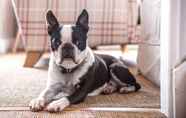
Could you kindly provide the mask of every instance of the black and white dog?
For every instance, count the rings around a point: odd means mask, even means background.
[[[88,46],[87,43],[88,38],[87,34],[89,30],[89,17],[87,11],[83,10],[77,20],[76,25],[60,25],[53,13],[49,10],[46,15],[46,18],[48,26],[48,33],[51,38],[51,55],[49,64],[49,68],[47,86],[43,92],[41,93],[39,97],[31,101],[29,105],[32,111],[37,111],[45,109],[51,112],[55,112],[62,111],[63,109],[71,104],[76,104],[81,102],[88,96],[92,96],[97,95],[101,93],[108,94],[117,91],[121,93],[126,93],[136,91],[141,88],[134,77],[129,71],[127,67],[122,63],[122,61],[111,56],[107,55],[94,54]],[[55,96],[60,94],[58,99],[55,99]]]

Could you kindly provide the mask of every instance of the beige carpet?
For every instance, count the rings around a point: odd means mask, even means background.
[[[22,66],[24,58],[25,57],[21,54],[17,55],[12,55],[0,56],[0,106],[27,106],[30,100],[33,98],[37,97],[41,91],[45,86],[47,78],[47,72],[48,71],[39,69],[23,68]],[[78,105],[72,105],[71,108],[88,107],[125,107],[146,108],[159,108],[160,106],[160,98],[159,89],[150,82],[146,80],[142,77],[138,75],[137,80],[142,85],[142,89],[138,92],[136,93],[126,94],[122,94],[102,95],[94,97],[90,97],[85,100],[85,102]]]
[[[161,113],[156,111],[144,112],[134,112],[136,111],[130,112],[117,112],[109,111],[111,112],[103,111],[83,111],[76,110],[72,111],[65,111],[60,113],[50,114],[52,113],[43,112],[35,113],[27,111],[2,111],[0,112],[0,116],[3,118],[167,118]]]

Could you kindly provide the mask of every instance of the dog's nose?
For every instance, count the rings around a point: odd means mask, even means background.
[[[62,54],[63,58],[73,58],[74,56],[74,48],[72,44],[68,43],[67,43],[63,45],[62,50]]]

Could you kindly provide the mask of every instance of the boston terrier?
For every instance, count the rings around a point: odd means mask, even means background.
[[[38,98],[32,100],[29,105],[31,110],[34,111],[46,110],[50,112],[57,112],[61,111],[66,107],[72,104],[76,104],[84,101],[87,96],[93,96],[101,94],[109,94],[115,92],[123,93],[127,93],[137,91],[142,87],[137,83],[135,78],[129,71],[122,61],[112,56],[99,54],[94,54],[92,50],[88,46],[87,39],[88,41],[89,21],[89,17],[88,12],[84,9],[79,16],[75,24],[76,25],[60,25],[57,19],[51,10],[48,10],[46,14],[46,18],[48,29],[48,33],[50,37],[51,53],[48,72],[48,76],[47,85],[45,89],[41,93]],[[54,97],[58,95],[58,98]]]

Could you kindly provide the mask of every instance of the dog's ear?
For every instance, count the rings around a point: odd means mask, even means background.
[[[57,20],[57,18],[56,18],[51,10],[48,10],[46,14],[46,20],[48,27],[48,34],[51,35],[52,33],[53,32],[58,29],[59,25],[59,22]]]
[[[77,20],[76,25],[81,27],[86,31],[88,32],[89,26],[88,27],[89,19],[89,18],[87,10],[83,9],[83,10],[79,16]]]

